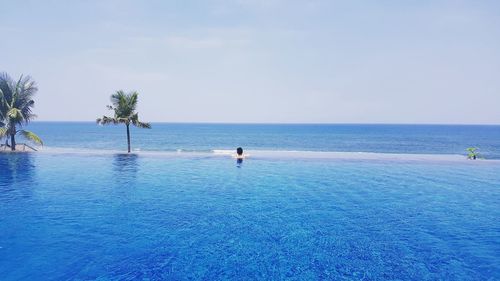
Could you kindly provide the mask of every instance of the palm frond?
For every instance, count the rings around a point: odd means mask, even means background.
[[[7,136],[7,131],[8,131],[6,127],[0,127],[0,139],[1,139]]]
[[[13,93],[12,88],[13,90],[13,81],[11,77],[6,73],[0,73],[0,114],[2,115],[2,119],[6,117],[6,113],[12,101]]]
[[[148,123],[138,121],[133,123],[136,127],[143,128],[151,129],[151,125],[152,124]]]
[[[43,145],[43,142],[39,136],[34,133],[30,131],[25,130],[21,130],[17,132],[21,134],[22,136],[28,140],[38,144]]]
[[[138,99],[138,92],[134,91],[132,92],[130,92],[127,97],[127,105],[131,113],[132,113],[136,110]]]
[[[17,108],[12,108],[7,112],[7,116],[10,120],[18,122],[16,121],[23,119],[22,111]]]
[[[38,90],[36,83],[30,76],[21,76],[21,77],[17,84],[17,90],[18,94],[17,101],[20,105],[25,104],[29,102],[33,102],[32,100],[34,96]]]
[[[130,123],[130,119],[127,117],[119,117],[115,118],[117,121],[117,123],[128,124]]]
[[[138,94],[136,91],[127,93],[121,90],[120,90],[111,96],[112,106],[107,106],[108,109],[113,110],[115,114],[115,118],[129,118],[135,111],[137,106]]]
[[[139,121],[138,113],[136,113],[131,116],[130,120],[133,125],[140,128],[146,128],[150,129],[151,127],[152,126],[148,123],[142,122]]]
[[[110,99],[114,107],[119,107],[122,103],[126,94],[125,93],[123,90],[117,90],[115,94],[111,95],[111,97]]]
[[[101,118],[96,119],[96,123],[103,125],[116,124],[118,124],[118,121],[114,118],[106,116],[104,116]]]

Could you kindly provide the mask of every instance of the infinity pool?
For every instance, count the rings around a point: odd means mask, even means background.
[[[108,280],[228,280],[500,280],[500,164],[486,161],[468,162],[383,161],[300,159],[248,159],[238,168],[232,159],[211,156],[173,157],[133,155],[40,154],[0,154],[0,280],[45,280],[91,279]]]

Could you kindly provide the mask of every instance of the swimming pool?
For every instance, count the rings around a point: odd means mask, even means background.
[[[203,155],[184,157],[112,154],[99,155],[38,153],[34,154],[0,154],[0,275],[2,280],[36,279],[125,280],[145,279],[196,280],[266,280],[498,280],[500,276],[500,191],[500,163],[484,161],[469,162],[389,161],[316,159],[247,159],[239,169],[231,158]]]

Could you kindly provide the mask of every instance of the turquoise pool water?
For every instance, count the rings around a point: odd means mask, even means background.
[[[246,159],[239,169],[233,159],[208,155],[173,157],[163,155],[83,154],[39,154],[0,154],[0,280],[7,280],[349,280],[500,280],[500,163],[493,161],[458,162],[337,160],[305,159]]]

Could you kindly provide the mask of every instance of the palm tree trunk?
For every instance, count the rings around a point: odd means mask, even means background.
[[[130,139],[130,133],[129,124],[126,124],[127,132],[127,136],[128,148],[128,152],[129,154],[131,150]]]
[[[11,151],[15,151],[16,149],[15,134],[11,134]]]

